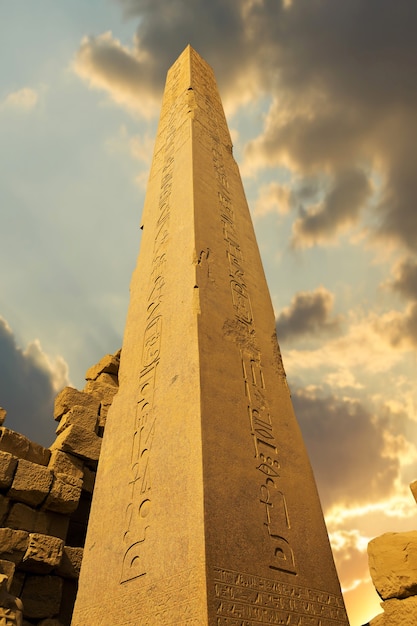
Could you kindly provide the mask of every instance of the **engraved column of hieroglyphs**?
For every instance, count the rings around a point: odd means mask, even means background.
[[[130,464],[130,498],[126,510],[126,516],[123,539],[124,545],[124,552],[121,581],[123,583],[146,574],[146,568],[141,559],[141,548],[146,539],[146,534],[152,519],[152,482],[149,469],[149,458],[151,454],[155,428],[155,417],[153,409],[155,383],[160,356],[163,319],[161,305],[164,293],[166,262],[166,251],[169,234],[170,210],[170,201],[174,160],[174,142],[176,130],[174,122],[178,117],[174,94],[167,94],[172,104],[166,127],[160,131],[164,134],[165,145],[158,210],[149,283],[146,300],[146,325],[143,338],[141,368],[139,376],[139,386]],[[177,89],[175,67],[171,84],[173,92]]]
[[[229,272],[232,304],[235,311],[235,324],[241,333],[252,338],[241,351],[243,380],[248,404],[249,427],[253,443],[253,453],[259,475],[259,503],[263,510],[263,524],[271,540],[271,553],[270,568],[296,574],[294,553],[288,538],[290,523],[285,496],[280,487],[279,475],[280,465],[278,446],[274,433],[266,396],[264,379],[262,371],[260,350],[256,348],[256,334],[250,298],[245,280],[244,259],[236,227],[236,218],[223,154],[227,149],[222,144],[220,136],[224,140],[228,135],[223,116],[218,112],[222,110],[218,102],[213,103],[209,95],[204,98],[205,119],[208,127],[212,153],[212,160],[217,182],[218,205]],[[203,65],[199,62],[199,77],[206,95],[214,92],[212,79]],[[228,152],[225,158],[232,158]],[[248,344],[252,344],[252,349],[248,349]]]

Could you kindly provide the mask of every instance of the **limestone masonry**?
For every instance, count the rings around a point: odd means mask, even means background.
[[[340,626],[348,623],[312,472],[292,406],[276,336],[274,316],[238,168],[232,154],[232,145],[212,70],[190,46],[169,69],[143,215],[143,234],[138,264],[131,282],[131,298],[120,361],[119,390],[110,408],[103,439],[72,626],[146,625],[251,626],[280,623],[289,626]],[[69,452],[81,442],[75,415],[70,416],[58,438],[61,451]]]
[[[6,626],[69,626],[71,622],[96,471],[107,411],[118,388],[119,353],[105,357],[86,373],[87,383],[83,391],[68,387],[61,391],[56,398],[54,416],[58,422],[56,440],[48,450],[2,425],[0,431],[0,623]],[[1,425],[7,413],[0,408]]]
[[[384,612],[370,621],[370,626],[415,626],[417,622],[417,531],[385,533],[369,542],[368,547],[369,569],[374,586],[382,601],[381,606]],[[417,501],[417,480],[410,484],[410,488]]]

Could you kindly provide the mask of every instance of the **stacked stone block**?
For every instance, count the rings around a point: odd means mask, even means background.
[[[85,388],[81,391],[68,386],[58,394],[55,401],[54,418],[58,421],[56,440],[49,449],[30,441],[26,437],[3,426],[6,411],[0,408],[0,623],[19,626],[69,626],[76,594],[95,476],[107,413],[118,387],[119,352],[114,355],[108,355],[87,371]]]
[[[372,540],[368,545],[369,568],[372,580],[376,590],[382,600],[383,613],[377,616],[369,622],[370,626],[415,626],[417,622],[417,531],[386,533]],[[417,501],[417,480],[409,486]]]

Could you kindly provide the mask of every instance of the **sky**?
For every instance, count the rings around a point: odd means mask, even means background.
[[[277,332],[293,400],[314,469],[351,625],[359,626],[381,611],[369,576],[366,552],[367,542],[378,534],[416,529],[417,507],[407,485],[417,478],[416,348],[417,344],[417,175],[416,3],[412,0],[151,0],[41,0],[37,3],[1,0],[0,63],[0,404],[8,411],[6,425],[47,446],[54,440],[53,397],[66,383],[83,388],[85,371],[104,355],[121,347],[130,280],[140,244],[140,219],[167,70],[189,42],[214,67],[253,219],[277,320]]]

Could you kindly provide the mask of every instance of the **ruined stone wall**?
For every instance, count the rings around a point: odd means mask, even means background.
[[[410,532],[386,533],[372,540],[368,545],[369,569],[374,586],[382,601],[381,606],[384,612],[370,621],[369,626],[417,626],[417,531],[408,531]],[[417,501],[417,480],[409,486]]]
[[[87,382],[82,392],[68,386],[56,396],[54,417],[58,422],[56,440],[49,449],[32,442],[22,435],[3,426],[5,411],[0,410],[0,623],[8,625],[69,626],[75,599],[96,471],[107,412],[118,387],[119,352],[114,355],[108,355],[85,373]]]

